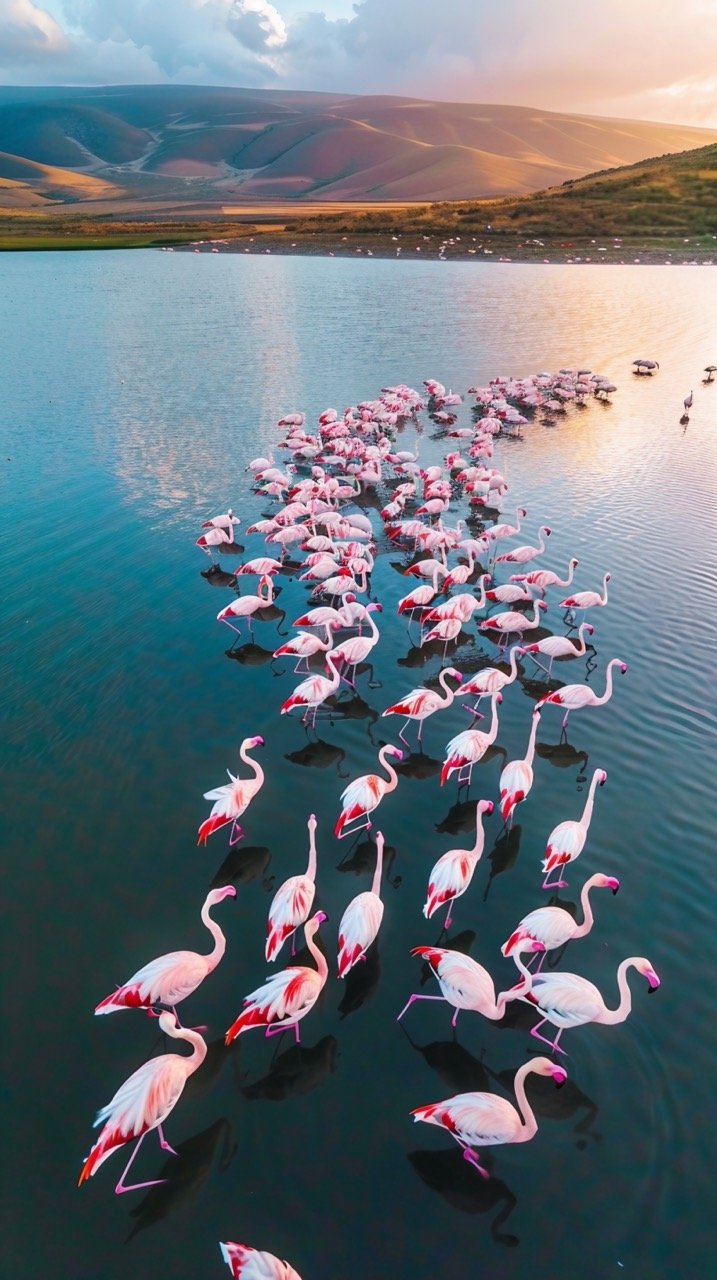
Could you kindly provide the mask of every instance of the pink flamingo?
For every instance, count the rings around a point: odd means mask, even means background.
[[[212,548],[217,547],[226,547],[234,545],[234,538],[233,533],[218,527],[213,527],[208,529],[206,533],[201,535],[196,541],[195,545],[199,547],[212,559]]]
[[[543,1016],[540,1022],[531,1028],[531,1035],[549,1045],[553,1051],[565,1053],[559,1043],[563,1030],[593,1022],[616,1024],[626,1020],[631,1010],[631,993],[627,983],[627,972],[632,966],[648,980],[650,992],[658,988],[660,980],[649,961],[643,957],[629,957],[621,963],[616,972],[620,1001],[616,1009],[608,1009],[597,987],[591,982],[577,974],[568,972],[542,973],[534,975],[529,990],[525,985],[525,979],[505,995],[507,999],[520,998],[536,1006]],[[559,1029],[552,1042],[540,1034],[539,1029],[547,1022]]]
[[[115,1188],[117,1194],[157,1185],[166,1180],[162,1179],[126,1186],[124,1181],[148,1132],[156,1128],[162,1149],[176,1154],[164,1138],[162,1125],[178,1101],[188,1078],[196,1071],[206,1056],[206,1042],[197,1032],[179,1026],[173,1013],[164,1010],[159,1017],[159,1028],[172,1038],[184,1040],[192,1045],[192,1054],[188,1057],[172,1054],[162,1054],[147,1061],[126,1080],[108,1104],[98,1112],[94,1126],[104,1125],[82,1169],[78,1185],[89,1179],[117,1148],[140,1138]]]
[[[492,589],[486,592],[486,599],[493,604],[498,603],[502,604],[533,603],[533,596],[529,591],[515,584],[508,583]]]
[[[254,575],[262,577],[276,575],[282,570],[281,562],[269,557],[263,556],[258,557],[246,562],[233,571],[235,576],[241,576]]]
[[[549,636],[537,642],[522,646],[519,650],[520,654],[530,653],[537,666],[544,670],[550,679],[554,658],[572,658],[583,656],[587,650],[587,645],[585,639],[585,633],[592,636],[594,632],[594,627],[587,623],[582,623],[578,630],[578,639],[574,640],[567,637]],[[547,670],[535,657],[536,652],[549,657],[550,661]]]
[[[293,1026],[296,1044],[300,1042],[299,1022],[314,1006],[327,980],[328,970],[326,959],[314,941],[314,936],[326,917],[320,910],[305,923],[304,930],[306,945],[316,963],[317,969],[301,966],[291,966],[270,976],[265,983],[247,996],[243,1001],[244,1009],[226,1032],[225,1042],[228,1046],[242,1033],[254,1027],[264,1026],[267,1038]]]
[[[228,1242],[220,1244],[221,1253],[235,1280],[301,1280],[299,1273],[288,1263],[267,1252],[239,1243]]]
[[[489,816],[493,811],[494,806],[492,801],[480,800],[476,807],[476,839],[472,849],[452,849],[445,853],[438,859],[430,872],[426,903],[423,908],[423,914],[429,920],[442,904],[449,904],[443,928],[448,929],[452,923],[451,912],[451,903],[458,897],[465,893],[471,882],[476,866],[483,853],[485,837],[482,821],[483,815]]]
[[[438,578],[445,579],[448,571],[445,565],[436,559],[430,558],[420,560],[415,563],[404,571],[404,576],[408,576],[421,577],[430,579],[434,590],[434,595],[438,590]]]
[[[547,588],[553,586],[559,586],[564,587],[572,584],[575,569],[579,564],[578,559],[572,558],[569,563],[568,570],[568,576],[562,580],[555,572],[547,570],[536,570],[526,574],[515,574],[510,577],[510,582],[523,583],[528,586],[537,588],[543,597]]]
[[[399,600],[397,608],[398,615],[408,612],[410,615],[409,621],[412,621],[414,613],[418,610],[422,610],[428,606],[436,595],[436,591],[433,586],[426,584],[418,587],[406,596]]]
[[[502,701],[502,693],[496,692],[491,695],[491,705],[492,717],[489,732],[469,729],[460,733],[450,740],[446,747],[446,757],[441,770],[440,785],[443,786],[453,772],[458,770],[458,780],[459,786],[465,785],[470,786],[473,766],[481,760],[497,737],[498,727],[497,705]],[[463,776],[466,769],[468,776]]]
[[[342,677],[351,687],[355,689],[356,671],[357,666],[366,660],[380,639],[380,634],[376,625],[370,615],[373,611],[382,612],[382,604],[372,602],[365,606],[365,611],[370,630],[370,634],[366,636],[361,635],[348,638],[340,643],[334,650],[332,655],[335,662],[346,665],[349,671],[353,667],[354,679],[352,682],[346,675]]]
[[[582,815],[579,820],[567,820],[557,825],[548,838],[542,869],[545,874],[543,889],[562,888],[567,887],[567,881],[560,879],[556,882],[549,880],[550,873],[555,869],[566,865],[579,857],[585,845],[592,816],[596,788],[603,785],[607,779],[606,770],[595,769]]]
[[[443,581],[443,586],[446,591],[450,586],[460,585],[465,585],[469,580],[474,572],[476,561],[474,555],[474,548],[468,547],[468,560],[467,564],[460,564],[453,567],[446,576]]]
[[[477,599],[472,593],[461,593],[448,599],[440,605],[430,609],[423,615],[422,623],[428,623],[439,622],[446,619],[458,619],[462,623],[468,623],[475,611],[484,609],[486,602],[486,583],[491,582],[491,574],[482,574],[478,584],[480,593]]]
[[[447,687],[445,680],[450,675],[461,684],[462,674],[450,666],[439,672],[438,681],[445,696],[441,697],[439,691],[421,687],[413,690],[400,701],[383,711],[382,717],[398,714],[406,717],[406,721],[399,733],[399,737],[408,745],[404,732],[411,720],[417,720],[419,725],[417,741],[421,741],[423,721],[440,710],[451,706],[456,692]]]
[[[243,833],[238,821],[262,786],[264,781],[264,772],[258,762],[248,757],[248,752],[258,746],[264,746],[264,737],[257,736],[243,740],[239,752],[240,759],[254,770],[254,777],[247,779],[240,779],[227,770],[230,782],[203,794],[205,799],[215,801],[209,817],[200,825],[197,844],[206,844],[208,837],[225,825],[231,823],[230,846],[238,842]]]
[[[250,632],[252,628],[251,620],[254,614],[261,609],[271,605],[274,597],[273,585],[270,577],[265,575],[260,581],[256,595],[249,595],[240,597],[233,601],[217,614],[217,620],[223,622],[239,635],[242,635],[238,626],[234,626],[230,619],[246,618]],[[263,587],[266,595],[259,594]]]
[[[422,633],[420,641],[420,647],[435,640],[444,642],[443,660],[445,661],[447,654],[448,644],[459,637],[462,627],[462,623],[458,617],[447,617],[439,621],[426,633]]]
[[[474,717],[481,718],[477,711],[480,700],[502,690],[517,679],[517,658],[524,651],[515,645],[509,653],[510,669],[507,673],[496,667],[485,667],[462,684],[462,693],[467,693],[477,699],[475,706],[472,708],[463,703],[465,709],[471,711]]]
[[[526,939],[542,942],[544,950],[536,972],[540,972],[547,952],[559,948],[569,941],[583,937],[591,931],[594,921],[589,895],[592,888],[610,888],[614,896],[619,891],[620,883],[617,878],[596,873],[585,882],[581,892],[582,924],[578,924],[569,911],[558,905],[538,908],[527,915],[520,921],[500,950],[505,957],[512,955]]]
[[[531,728],[525,758],[508,762],[502,771],[499,784],[500,792],[501,813],[505,823],[512,822],[514,811],[518,804],[527,798],[533,783],[533,763],[537,730],[540,718],[540,710],[537,705],[532,714]]]
[[[527,516],[527,510],[521,507],[516,509],[516,516],[517,522],[515,526],[505,523],[497,524],[485,530],[484,536],[493,542],[515,535],[520,531],[521,525],[521,520]]]
[[[241,524],[240,518],[235,516],[232,509],[228,508],[227,512],[203,522],[201,528],[212,529],[219,529],[224,530],[232,535],[228,540],[232,543],[233,539],[234,526]]]
[[[169,1006],[179,1022],[176,1005],[191,995],[218,965],[225,954],[226,938],[220,927],[209,915],[211,908],[229,896],[236,897],[236,889],[232,884],[209,891],[202,908],[201,920],[214,939],[214,948],[206,955],[188,950],[171,952],[154,959],[139,970],[124,984],[99,1003],[95,1010],[97,1016],[128,1008],[140,1008],[149,1009],[158,1004]]]
[[[525,1089],[525,1079],[530,1072],[552,1077],[558,1087],[566,1081],[567,1073],[563,1068],[543,1057],[538,1057],[520,1067],[515,1075],[514,1086],[518,1110],[500,1096],[484,1092],[468,1092],[416,1109],[410,1113],[415,1119],[447,1129],[463,1149],[464,1158],[476,1168],[483,1178],[488,1179],[490,1175],[481,1164],[475,1147],[529,1141],[537,1131],[537,1120],[527,1101]]]
[[[524,564],[544,553],[546,546],[544,539],[552,534],[551,527],[543,526],[538,530],[539,538],[538,546],[528,545],[523,545],[496,557],[496,563],[511,563]]]
[[[286,939],[292,935],[292,957],[295,952],[293,936],[296,930],[308,920],[314,900],[317,855],[315,835],[317,827],[316,815],[311,814],[307,823],[309,835],[309,857],[306,873],[288,878],[278,889],[273,899],[269,910],[265,951],[267,961],[272,962],[276,959]]]
[[[291,656],[299,659],[294,668],[295,675],[301,673],[303,663],[303,672],[307,674],[309,670],[308,659],[319,652],[328,652],[333,647],[332,624],[326,624],[325,641],[313,633],[300,631],[297,635],[274,651],[273,657]]]
[[[598,706],[603,705],[609,701],[612,695],[612,670],[614,666],[618,666],[624,675],[628,669],[627,664],[618,658],[613,658],[608,664],[606,672],[606,687],[603,695],[597,696],[592,689],[583,684],[569,684],[554,692],[547,695],[537,703],[537,708],[541,708],[547,704],[554,704],[567,708],[561,727],[565,730],[570,711],[590,706]]]
[[[315,727],[318,709],[326,700],[332,694],[336,693],[340,684],[340,676],[335,664],[335,656],[334,651],[328,651],[326,658],[326,665],[332,674],[330,678],[317,674],[312,675],[298,685],[291,696],[282,704],[280,714],[284,715],[290,712],[294,707],[299,706],[305,709],[302,719],[302,723],[307,724],[309,713],[313,707],[312,727]]]
[[[397,1017],[398,1022],[415,1001],[422,1000],[443,1000],[456,1009],[450,1025],[455,1028],[460,1010],[468,1010],[478,1012],[492,1020],[498,1021],[504,1016],[507,991],[496,996],[493,980],[486,969],[466,954],[449,949],[427,946],[419,946],[411,950],[411,955],[424,957],[438,981],[443,995],[437,996],[413,993]],[[532,939],[527,939],[518,949],[528,952],[543,952],[543,944]],[[514,959],[529,987],[532,975],[516,953]]]
[[[391,756],[401,761],[404,753],[392,744],[385,744],[378,753],[378,761],[388,774],[388,781],[374,774],[362,776],[350,783],[341,795],[342,811],[336,824],[334,834],[339,838],[371,827],[371,822],[368,815],[376,809],[385,795],[393,791],[397,787],[398,777],[396,771],[388,762],[387,757]],[[363,816],[368,820],[350,831],[345,829]]]
[[[603,580],[603,589],[602,593],[591,591],[580,592],[568,597],[561,601],[559,607],[569,610],[580,610],[584,611],[590,608],[603,607],[608,604],[608,584],[611,579],[610,573],[605,573]]]
[[[339,948],[338,957],[338,976],[343,979],[353,966],[364,957],[367,951],[377,937],[384,914],[384,905],[380,897],[380,890],[383,860],[384,840],[382,833],[376,832],[377,853],[376,864],[371,890],[361,893],[354,897],[345,910],[340,921],[338,935]]]
[[[496,631],[499,635],[499,648],[505,648],[504,637],[513,634],[521,635],[526,631],[537,628],[540,624],[540,610],[547,610],[547,605],[541,600],[536,600],[534,604],[534,615],[532,619],[527,615],[516,611],[507,611],[496,614],[480,623],[480,631]]]

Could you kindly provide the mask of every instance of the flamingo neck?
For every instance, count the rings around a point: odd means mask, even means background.
[[[323,954],[314,941],[314,937],[318,926],[309,931],[305,930],[305,939],[307,948],[311,954],[316,964],[318,974],[323,986],[328,975],[328,966],[327,961]]]
[[[608,1009],[603,1000],[603,1009],[599,1016],[593,1020],[601,1023],[612,1024],[623,1022],[628,1016],[631,1010],[631,993],[627,981],[627,971],[634,964],[634,960],[630,958],[623,961],[620,965],[617,972],[617,981],[620,1001],[616,1009]]]
[[[253,769],[257,786],[262,786],[264,779],[264,772],[261,766],[258,762],[248,755],[248,749],[243,746],[240,750],[240,759],[248,766]]]
[[[479,596],[474,606],[479,609],[484,609],[486,602],[486,585],[490,578],[490,575],[486,574],[481,576],[479,584]]]
[[[445,693],[445,698],[442,702],[442,706],[446,707],[450,706],[454,699],[455,695],[454,691],[447,687],[445,681],[448,675],[448,671],[441,671],[438,678],[438,682]]]
[[[517,673],[518,651],[519,646],[515,644],[510,653],[510,681],[512,682],[516,680],[518,672]]]
[[[388,775],[389,781],[384,786],[384,792],[390,792],[396,788],[398,781],[398,776],[396,771],[388,762],[386,758],[387,749],[390,743],[379,751],[378,760]]]
[[[575,568],[574,564],[571,563],[569,566],[567,578],[558,585],[565,586],[570,586],[573,580]]]
[[[489,745],[493,743],[497,735],[498,727],[498,706],[497,699],[494,694],[492,701],[492,716],[490,729],[488,735],[488,743]]]
[[[206,957],[207,964],[210,972],[219,964],[225,952],[226,944],[226,938],[219,924],[210,917],[210,904],[208,900],[204,904],[201,913],[201,920],[214,939],[214,946],[212,950]]]
[[[517,1071],[514,1082],[514,1089],[522,1124],[520,1135],[516,1141],[526,1141],[532,1138],[537,1131],[537,1123],[534,1113],[527,1100],[525,1088],[525,1078],[533,1069],[533,1063],[527,1062]]]
[[[524,762],[529,768],[532,766],[535,750],[537,730],[540,716],[535,713],[532,718],[532,722],[528,745]]]
[[[367,613],[367,620],[371,631],[374,644],[378,642],[380,635],[378,628],[371,613]]]
[[[200,1065],[206,1056],[207,1050],[206,1042],[199,1033],[191,1029],[177,1025],[174,1029],[168,1028],[166,1033],[173,1039],[182,1040],[192,1045],[193,1051],[189,1057],[182,1059],[187,1075],[192,1074]]]
[[[307,878],[313,881],[316,874],[317,856],[315,832],[315,828],[309,828],[309,856],[306,874]]]
[[[613,659],[608,665],[606,672],[606,685],[605,690],[602,696],[596,699],[595,705],[601,705],[607,702],[612,695],[613,683],[612,670],[613,672],[613,666],[618,665],[619,660]]]
[[[580,898],[580,902],[583,915],[583,920],[581,924],[575,931],[571,937],[578,938],[585,936],[591,931],[594,921],[593,913],[589,895],[591,890],[595,883],[592,877],[584,884]]]
[[[383,856],[384,844],[383,839],[377,839],[377,854],[376,865],[371,890],[375,895],[380,897],[380,890],[382,874]]]
[[[482,854],[485,840],[485,835],[483,827],[483,813],[479,807],[477,807],[476,816],[476,837],[472,852],[475,859],[478,860]]]
[[[587,828],[591,820],[594,803],[594,799],[598,782],[598,775],[599,771],[596,770],[592,778],[588,794],[580,822],[581,826]]]
[[[332,673],[332,677],[328,682],[331,688],[332,692],[334,692],[339,688],[340,682],[340,676],[335,664],[335,658],[333,653],[330,650],[327,654],[326,662]]]
[[[605,575],[603,584],[602,603],[604,605],[608,602],[608,575]]]
[[[582,623],[578,630],[578,643],[576,649],[576,653],[579,657],[586,653],[587,643],[585,637],[586,628],[590,624]]]

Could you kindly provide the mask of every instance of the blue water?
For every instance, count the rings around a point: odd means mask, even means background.
[[[495,1279],[706,1276],[713,1265],[714,922],[717,386],[701,384],[703,366],[717,362],[717,301],[711,272],[694,268],[510,266],[111,252],[4,256],[0,308],[4,373],[0,410],[4,588],[2,777],[8,903],[3,1038],[7,1063],[5,1275],[70,1280],[221,1276],[218,1239],[245,1240],[289,1259],[306,1280],[436,1280],[481,1272]],[[614,1004],[616,964],[626,955],[647,955],[663,980],[655,997],[633,976],[633,1012],[625,1024],[566,1032],[570,1081],[561,1092],[528,1083],[540,1126],[532,1143],[489,1150],[490,1183],[474,1174],[447,1133],[411,1124],[410,1109],[471,1087],[511,1094],[511,1077],[531,1049],[531,1011],[516,1004],[503,1026],[463,1014],[454,1040],[446,1006],[419,1002],[398,1027],[394,1018],[421,976],[409,947],[437,940],[440,925],[421,916],[427,873],[440,852],[471,839],[453,785],[440,790],[431,763],[467,721],[459,701],[426,727],[426,756],[385,803],[377,823],[395,853],[384,880],[385,917],[376,952],[347,991],[333,977],[304,1027],[300,1054],[250,1033],[225,1052],[221,1041],[245,994],[262,981],[265,914],[277,884],[306,865],[306,815],[319,815],[317,902],[328,914],[322,942],[332,957],[339,917],[350,897],[371,885],[372,853],[352,855],[331,834],[346,777],[366,772],[399,726],[377,718],[384,706],[440,669],[439,655],[422,667],[392,607],[406,585],[383,556],[371,584],[384,605],[373,689],[363,677],[357,718],[323,722],[313,758],[301,725],[277,714],[296,677],[264,659],[304,606],[305,589],[282,576],[278,623],[257,625],[256,648],[231,661],[215,613],[230,597],[199,576],[208,563],[194,546],[200,520],[232,504],[247,524],[262,510],[247,486],[246,461],[278,444],[277,418],[371,398],[386,384],[435,377],[460,391],[497,373],[520,375],[566,365],[604,371],[619,387],[613,399],[498,445],[496,459],[528,513],[525,542],[546,521],[554,531],[544,563],[561,569],[577,554],[576,590],[593,587],[611,570],[611,602],[596,621],[596,670],[575,662],[558,674],[600,688],[609,657],[630,663],[607,707],[575,714],[561,748],[558,709],[543,714],[533,789],[506,841],[497,814],[487,822],[486,851],[450,933],[506,987],[514,974],[498,949],[522,914],[541,903],[539,860],[554,823],[580,813],[592,768],[606,768],[586,849],[561,900],[574,903],[584,879],[598,869],[621,878],[620,895],[595,895],[596,926],[560,963],[592,979]],[[215,911],[229,938],[225,961],[185,1007],[187,1021],[209,1024],[210,1055],[165,1126],[180,1155],[161,1190],[115,1198],[120,1153],[79,1191],[75,1180],[91,1145],[93,1113],[158,1045],[156,1025],[138,1012],[93,1020],[94,1004],[150,957],[178,947],[209,948],[197,914],[213,878],[237,882],[239,896]],[[224,834],[197,849],[194,833],[243,736],[262,733],[267,783],[245,818],[246,837],[229,867]],[[524,753],[536,684],[524,679],[505,692],[496,754],[478,770],[471,795],[495,799],[502,764]],[[470,624],[470,641],[450,660],[469,671],[496,652]],[[166,1160],[149,1137],[137,1172],[155,1178]],[[421,461],[444,455],[424,414]],[[630,373],[635,356],[659,360],[659,374],[639,380]],[[555,593],[545,625],[563,631]],[[682,399],[695,388],[689,424],[681,424]]]

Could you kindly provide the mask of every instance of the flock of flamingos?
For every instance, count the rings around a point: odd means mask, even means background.
[[[460,690],[471,724],[447,742],[439,780],[467,795],[474,770],[497,737],[503,692],[517,679],[519,659],[531,660],[550,677],[554,662],[583,655],[596,618],[608,602],[608,572],[599,589],[571,590],[578,560],[571,559],[564,572],[534,567],[549,547],[551,528],[542,525],[536,545],[516,543],[527,510],[516,507],[514,524],[498,520],[509,484],[492,462],[495,436],[519,431],[532,413],[557,414],[591,396],[607,398],[616,388],[590,371],[564,371],[470,388],[476,403],[471,427],[456,427],[458,397],[430,379],[423,394],[399,385],[340,414],[327,408],[309,433],[302,413],[280,419],[290,463],[282,467],[263,457],[249,464],[256,492],[276,505],[273,514],[250,525],[245,534],[264,539],[267,551],[225,573],[213,555],[239,555],[234,532],[241,520],[230,510],[205,522],[198,544],[213,560],[205,575],[225,582],[234,595],[217,619],[241,635],[274,601],[273,576],[291,571],[309,586],[311,606],[295,620],[296,634],[275,651],[274,658],[294,660],[294,672],[304,676],[279,708],[282,715],[300,712],[308,733],[344,684],[354,691],[381,636],[376,620],[385,606],[367,598],[376,556],[394,548],[406,553],[407,593],[393,605],[416,631],[418,644],[443,645],[443,662],[473,614],[483,615],[478,630],[499,645],[500,662],[466,678],[454,666],[443,666],[435,686],[406,690],[382,715],[398,718],[400,747],[389,742],[378,751],[379,772],[353,779],[341,795],[334,834],[339,840],[371,828],[377,809],[400,782],[393,761],[402,761],[412,733],[420,744],[423,723],[451,705]],[[514,1076],[516,1107],[491,1092],[467,1092],[413,1109],[413,1119],[446,1129],[480,1177],[489,1178],[478,1153],[482,1146],[528,1141],[536,1134],[537,1121],[526,1096],[527,1077],[536,1073],[564,1083],[562,1032],[589,1022],[621,1023],[632,1010],[627,974],[634,967],[654,991],[660,981],[648,959],[629,956],[617,969],[619,1004],[610,1007],[595,986],[577,973],[541,970],[547,953],[587,934],[593,926],[591,890],[620,888],[617,878],[596,872],[582,884],[580,923],[561,905],[537,906],[514,925],[501,950],[517,965],[517,983],[498,995],[488,970],[464,953],[437,946],[419,945],[411,952],[428,963],[442,994],[411,994],[398,1019],[418,1000],[443,1000],[452,1008],[452,1027],[462,1010],[501,1020],[508,1001],[528,1001],[540,1016],[530,1034],[551,1050],[526,1062]],[[224,957],[225,937],[210,911],[237,890],[231,885],[210,891],[200,914],[215,943],[208,955],[179,950],[149,962],[97,1006],[97,1015],[132,1008],[158,1013],[161,1031],[192,1046],[190,1056],[167,1053],[151,1058],[130,1076],[96,1118],[102,1130],[81,1171],[80,1184],[91,1177],[117,1148],[139,1139],[115,1189],[119,1193],[156,1184],[125,1182],[145,1135],[155,1129],[162,1149],[171,1152],[162,1127],[207,1052],[201,1033],[181,1025],[176,1007],[198,988]],[[315,938],[326,917],[314,908],[318,820],[308,816],[309,865],[279,886],[268,913],[265,955],[272,964],[301,928],[315,967],[289,963],[248,994],[226,1033],[226,1044],[255,1027],[269,1037],[291,1029],[299,1043],[301,1019],[309,1015],[329,977],[329,965]],[[533,786],[533,762],[540,717],[559,707],[564,728],[571,713],[605,705],[613,694],[613,673],[628,670],[619,657],[609,660],[600,696],[585,683],[567,683],[540,698],[531,716],[525,754],[502,769],[497,803],[506,826]],[[265,781],[257,755],[265,740],[254,734],[241,742],[240,761],[251,776],[234,776],[204,796],[213,806],[197,832],[200,844],[222,830],[233,845],[243,836],[240,824]],[[483,849],[483,818],[494,809],[494,800],[479,799],[475,809],[475,843],[441,854],[429,874],[423,914],[428,919],[443,909],[449,927],[454,901],[467,891]],[[380,896],[384,837],[375,832],[376,867],[371,889],[352,898],[338,927],[337,974],[341,979],[367,954],[381,927],[384,907]],[[564,871],[584,850],[597,791],[608,775],[595,768],[582,815],[559,822],[546,839],[542,889],[562,889]],[[433,421],[452,447],[442,466],[420,466],[416,453],[397,448],[397,432],[416,421],[427,403]],[[270,1254],[239,1243],[220,1245],[234,1276],[249,1280],[301,1280],[293,1267]],[[565,636],[539,633],[548,592],[558,596],[567,629]],[[380,486],[387,495],[379,532],[357,501]],[[239,594],[240,584],[253,575],[259,584],[254,594]],[[450,523],[449,509],[464,502],[465,518]],[[487,725],[480,728],[482,703],[490,707]]]

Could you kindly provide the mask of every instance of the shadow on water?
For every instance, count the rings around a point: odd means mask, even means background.
[[[361,839],[357,837],[336,865],[336,870],[344,873],[373,876],[376,864],[376,844],[370,839]],[[396,847],[385,844],[384,851],[382,881],[394,888],[398,888],[402,881],[402,876],[392,876],[391,871],[397,855]]]
[[[157,1176],[166,1180],[159,1185],[151,1188],[139,1204],[131,1210],[130,1216],[136,1220],[127,1238],[128,1243],[141,1232],[154,1225],[182,1206],[185,1202],[195,1197],[209,1177],[214,1165],[220,1171],[226,1169],[236,1153],[237,1147],[230,1122],[225,1118],[220,1118],[202,1132],[177,1144],[176,1155],[168,1156]]]
[[[411,1047],[422,1056],[427,1065],[435,1072],[451,1094],[473,1091],[490,1091],[491,1081],[496,1075],[490,1073],[483,1064],[482,1060],[475,1057],[454,1038],[449,1040],[435,1041],[422,1045],[414,1041],[402,1021],[400,1025]]]
[[[238,662],[243,666],[256,667],[270,663],[273,659],[273,652],[253,642],[250,641],[236,647],[234,645],[225,651],[225,657]]]
[[[569,1121],[578,1118],[572,1129],[578,1137],[576,1144],[577,1150],[585,1150],[588,1138],[596,1142],[602,1141],[602,1134],[593,1130],[599,1113],[598,1105],[579,1088],[571,1074],[558,1090],[548,1078],[535,1075],[530,1077],[530,1105],[539,1119]],[[510,1098],[513,1091],[514,1070],[493,1071],[486,1067],[488,1077],[503,1088]]]
[[[275,1057],[267,1074],[255,1082],[240,1086],[242,1095],[249,1101],[261,1100],[278,1101],[307,1094],[317,1087],[326,1075],[335,1072],[338,1044],[337,1038],[328,1034],[312,1047],[293,1044]]]
[[[222,588],[229,588],[234,590],[235,595],[239,596],[240,592],[236,576],[232,573],[227,572],[222,569],[219,563],[213,564],[208,568],[200,571],[201,576],[212,586]]]
[[[536,755],[541,759],[547,760],[553,766],[559,768],[573,768],[577,769],[576,780],[578,792],[582,791],[583,786],[587,780],[587,769],[589,754],[574,747],[566,739],[562,739],[557,743],[553,744],[536,742]]]
[[[372,731],[372,727],[379,718],[379,712],[370,706],[358,693],[348,698],[339,698],[333,695],[326,700],[326,707],[330,709],[332,721],[335,714],[337,719],[350,720],[365,720],[369,723],[367,731],[370,742],[375,745],[375,741]]]
[[[217,888],[229,884],[242,885],[262,877],[262,886],[267,892],[273,889],[274,877],[265,877],[264,874],[271,860],[270,848],[263,846],[252,846],[242,847],[237,845],[229,851],[210,883],[210,888]]]
[[[494,879],[499,875],[511,869],[515,864],[518,857],[522,832],[522,827],[517,824],[508,829],[504,829],[498,837],[488,857],[491,867],[483,898],[484,903],[487,899]]]
[[[375,941],[368,950],[363,959],[349,971],[344,980],[344,990],[338,1009],[341,1020],[355,1012],[371,998],[377,988],[380,978],[381,970],[378,941]]]
[[[476,801],[469,798],[470,788],[463,784],[458,787],[458,798],[441,821],[435,825],[435,830],[441,834],[445,833],[454,834],[466,831],[475,831]],[[497,757],[507,763],[507,751],[502,747],[492,745],[486,752],[479,765],[475,766],[471,786],[475,786],[478,782],[480,777],[480,765]],[[455,784],[455,773],[449,780],[447,787]]]
[[[428,756],[422,750],[411,754],[405,759],[394,766],[398,776],[422,780],[440,775],[442,765],[441,761]]]
[[[498,1210],[490,1222],[491,1237],[495,1242],[511,1248],[520,1244],[519,1238],[501,1230],[517,1204],[517,1197],[502,1180],[492,1176],[486,1181],[464,1160],[460,1150],[436,1151],[423,1150],[408,1153],[408,1159],[418,1175],[430,1189],[439,1193],[453,1207],[464,1213],[477,1215]],[[490,1173],[495,1162],[492,1156],[482,1151],[481,1162]]]
[[[350,776],[348,772],[340,769],[346,757],[346,753],[344,749],[320,739],[313,741],[308,741],[305,746],[295,751],[285,754],[285,759],[292,763],[302,767],[324,769],[335,765],[338,777],[346,778]]]

